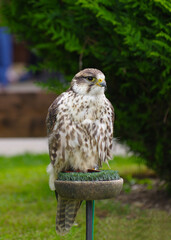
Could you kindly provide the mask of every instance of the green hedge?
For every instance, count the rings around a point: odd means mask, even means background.
[[[161,177],[171,183],[171,115],[170,111],[171,107],[171,4],[170,0],[113,0],[78,0],[74,1],[70,0],[29,0],[25,1],[19,0],[12,0],[10,1],[2,0],[3,4],[2,11],[5,25],[9,26],[12,32],[16,33],[19,39],[28,41],[31,47],[37,55],[41,56],[43,62],[40,67],[60,71],[70,78],[79,70],[79,66],[88,67],[96,67],[102,70],[106,75],[108,86],[108,95],[114,106],[116,114],[115,129],[115,137],[117,137],[122,141],[126,141],[132,149],[145,157],[149,166],[156,170]]]

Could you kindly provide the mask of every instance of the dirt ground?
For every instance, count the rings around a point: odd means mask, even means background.
[[[154,178],[156,179],[150,179],[150,188],[148,184],[136,184],[132,185],[129,193],[125,193],[123,190],[121,193],[116,199],[124,204],[131,204],[136,207],[138,207],[144,209],[150,209],[150,208],[162,210],[167,211],[170,215],[171,213],[171,197],[164,188],[165,184],[164,182],[159,180],[160,179]]]

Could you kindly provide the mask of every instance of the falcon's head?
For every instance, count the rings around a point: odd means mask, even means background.
[[[95,95],[104,94],[104,93],[106,86],[105,76],[100,70],[92,68],[87,68],[77,73],[72,80],[71,85],[71,87],[75,93],[82,95]]]

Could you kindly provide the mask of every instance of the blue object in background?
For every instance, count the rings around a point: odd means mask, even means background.
[[[8,80],[6,76],[6,72],[9,67],[12,63],[12,38],[10,34],[8,33],[8,29],[5,27],[0,27],[0,85],[5,86],[8,84]]]

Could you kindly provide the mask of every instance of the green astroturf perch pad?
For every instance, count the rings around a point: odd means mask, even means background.
[[[120,179],[120,177],[118,173],[118,171],[110,170],[100,170],[102,171],[89,172],[85,173],[81,172],[60,172],[58,175],[58,180],[69,181],[105,181],[116,180]]]

